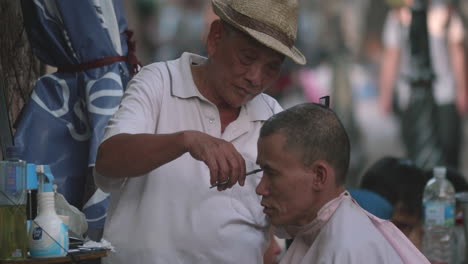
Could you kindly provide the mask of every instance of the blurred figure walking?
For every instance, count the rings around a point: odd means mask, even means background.
[[[429,6],[427,10],[427,16],[428,38],[432,67],[435,77],[432,82],[432,93],[436,104],[435,119],[437,135],[445,165],[458,168],[462,135],[461,116],[467,112],[467,89],[465,75],[466,70],[465,61],[465,52],[463,47],[464,35],[463,28],[460,17],[446,0],[429,0]],[[412,15],[410,8],[412,0],[390,1],[393,7],[389,13],[384,27],[383,38],[385,48],[380,78],[380,104],[383,111],[388,114],[392,109],[398,114],[407,110],[410,103],[410,95],[414,92],[408,79],[412,73],[409,34]],[[407,149],[409,148],[408,140],[403,138]]]

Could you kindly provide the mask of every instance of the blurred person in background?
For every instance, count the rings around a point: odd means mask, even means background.
[[[361,181],[360,188],[377,194],[390,203],[393,209],[390,218],[393,223],[412,241],[414,245],[420,248],[421,244],[422,226],[422,196],[425,185],[428,180],[423,170],[415,166],[411,160],[393,157],[383,157],[377,161],[365,171]],[[366,203],[375,201],[361,201],[362,206],[366,208]]]
[[[103,190],[112,194],[103,237],[118,249],[103,260],[107,263],[261,263],[269,239],[269,223],[262,211],[259,197],[254,190],[260,179],[260,173],[246,177],[246,172],[259,168],[255,163],[257,155],[256,143],[261,126],[272,115],[282,110],[276,100],[262,93],[277,81],[285,56],[300,64],[305,64],[305,58],[294,45],[296,36],[298,5],[296,0],[279,1],[269,0],[212,0],[214,13],[222,19],[213,21],[206,42],[208,58],[185,52],[178,60],[151,64],[145,67],[130,82],[118,110],[110,121],[99,149],[94,175],[97,185]],[[218,191],[209,189],[216,185]]]
[[[432,66],[435,76],[432,84],[433,94],[437,107],[436,116],[437,130],[443,154],[446,160],[446,165],[451,167],[458,168],[462,135],[461,116],[467,112],[468,106],[468,94],[467,90],[464,42],[464,30],[460,17],[451,5],[450,0],[428,0],[427,20],[429,43]],[[411,86],[408,79],[411,75],[409,29],[411,22],[411,10],[412,0],[388,0],[392,7],[387,17],[383,32],[384,52],[382,60],[379,85],[380,89],[380,105],[383,112],[388,113],[394,110],[398,114],[404,112],[408,105],[411,92]]]
[[[201,32],[201,39],[204,44],[206,44],[207,39],[209,31],[210,31],[211,23],[217,19],[219,19],[219,17],[214,13],[212,8],[211,7],[211,1],[209,0],[205,0],[203,6],[202,16],[203,20],[203,28]]]
[[[341,122],[333,111],[322,105],[311,103],[305,103],[286,109],[267,120],[261,129],[258,144],[258,155],[257,162],[263,170],[263,176],[256,189],[257,194],[262,196],[261,204],[279,237],[295,238],[280,263],[356,263],[377,263],[381,264],[416,263],[429,263],[413,244],[390,222],[380,219],[362,209],[350,196],[344,187],[350,159],[350,144],[348,136]]]
[[[381,158],[365,171],[360,186],[361,190],[366,190],[376,194],[383,198],[390,203],[393,208],[390,219],[413,243],[416,247],[421,248],[422,237],[423,233],[423,207],[422,202],[424,189],[427,182],[432,176],[432,170],[424,170],[414,165],[411,160],[389,156]],[[452,168],[447,168],[447,179],[454,185],[456,192],[467,191],[468,187],[467,183],[463,176],[456,170]],[[367,197],[363,197],[358,201],[364,208],[374,205],[376,201]],[[372,213],[372,207],[369,211]]]

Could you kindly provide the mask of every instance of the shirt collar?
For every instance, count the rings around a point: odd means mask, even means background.
[[[173,96],[186,99],[193,97],[197,97],[203,100],[208,101],[199,91],[194,82],[190,64],[201,64],[205,62],[207,58],[186,52],[182,54],[179,60],[175,61],[181,69],[183,78],[175,78],[173,69],[169,71],[171,83],[172,83],[171,91]],[[273,100],[268,100],[268,96],[262,93],[255,97],[244,106],[249,121],[265,121],[274,114],[274,109]],[[168,65],[169,69],[172,66]]]
[[[206,100],[197,88],[193,79],[191,68],[191,64],[201,64],[205,62],[207,58],[186,52],[185,51],[179,59],[174,61],[182,72],[181,76],[174,76],[174,70],[170,70],[169,72],[171,84],[171,91],[172,95],[177,97],[186,99],[193,97],[198,97]],[[168,66],[170,69],[171,67],[169,64]]]

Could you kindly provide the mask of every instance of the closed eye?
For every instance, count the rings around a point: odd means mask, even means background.
[[[268,166],[260,166],[263,171],[264,175],[271,176],[273,176],[277,174],[277,171]]]

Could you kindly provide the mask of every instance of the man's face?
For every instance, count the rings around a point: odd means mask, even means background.
[[[283,147],[286,141],[282,133],[276,133],[266,137],[260,138],[258,142],[258,155],[257,162],[263,170],[263,176],[256,189],[257,194],[262,196],[261,204],[264,208],[264,213],[269,217],[272,224],[276,226],[287,225],[292,225],[301,226],[310,223],[315,217],[317,199],[317,195],[313,191],[312,184],[313,180],[310,170],[304,167],[299,155],[293,152],[285,151]]]
[[[421,217],[416,214],[409,214],[406,209],[404,211],[402,202],[398,202],[395,206],[393,215],[391,220],[408,238],[416,247],[421,248],[423,228],[422,227],[422,221]]]
[[[275,51],[264,46],[248,36],[240,32],[228,30],[226,26],[220,23],[221,32],[218,32],[220,36],[216,35],[217,31],[209,33],[214,34],[208,38],[208,50],[210,58],[214,65],[212,74],[214,83],[216,87],[216,96],[224,103],[232,107],[238,107],[245,104],[257,95],[261,93],[271,86],[279,77],[281,65],[284,59],[284,56]]]

